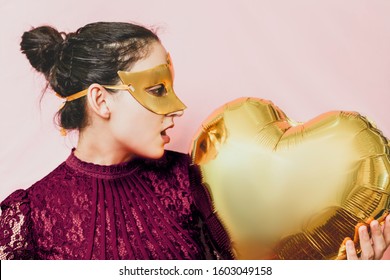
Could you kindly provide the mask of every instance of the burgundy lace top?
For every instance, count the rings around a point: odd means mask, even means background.
[[[164,157],[158,160],[135,159],[129,162],[110,166],[103,166],[81,161],[72,152],[68,159],[48,175],[26,190],[17,190],[1,203],[2,214],[0,220],[0,259],[182,259],[231,258],[226,234],[211,210],[210,201],[205,191],[193,180],[194,184],[190,184],[190,160],[188,156],[175,152],[166,151]]]

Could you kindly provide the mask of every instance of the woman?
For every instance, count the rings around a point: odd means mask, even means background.
[[[189,157],[179,153],[164,150],[164,145],[171,141],[166,131],[174,126],[174,118],[181,116],[185,107],[173,91],[173,69],[169,55],[153,32],[135,24],[99,22],[87,25],[76,32],[66,35],[44,25],[23,34],[21,48],[34,68],[45,75],[49,85],[65,102],[58,114],[59,123],[63,130],[79,130],[78,148],[73,149],[68,159],[44,178],[26,190],[19,190],[10,195],[2,204],[0,248],[0,259],[174,259],[233,258],[227,236],[218,220],[212,212],[208,196],[197,182],[196,170],[191,170]],[[366,230],[362,230],[363,257],[380,258],[389,242],[390,226],[387,220],[385,232],[373,230],[373,247]],[[347,252],[350,258],[356,258],[355,249],[347,243]]]

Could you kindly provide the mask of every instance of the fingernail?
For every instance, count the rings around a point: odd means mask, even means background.
[[[348,240],[347,242],[346,240],[346,248],[352,250],[354,249],[354,244],[352,240]]]
[[[364,225],[362,226],[360,226],[359,229],[359,234],[363,236],[367,236],[368,235],[367,231],[367,227]]]

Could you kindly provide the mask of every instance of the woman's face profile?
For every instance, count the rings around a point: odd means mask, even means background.
[[[117,147],[125,152],[130,152],[136,155],[149,158],[158,158],[162,156],[164,152],[164,145],[169,143],[170,139],[166,132],[167,128],[171,128],[175,125],[173,121],[174,117],[182,115],[183,111],[178,111],[165,115],[157,114],[147,109],[143,106],[127,91],[121,91],[113,95],[113,103],[110,107],[111,113],[108,126]],[[159,65],[167,63],[167,53],[164,47],[160,43],[156,42],[151,45],[150,51],[147,57],[136,62],[129,72],[138,72],[153,68]],[[149,88],[150,94],[158,95],[164,89],[161,85],[157,85]]]

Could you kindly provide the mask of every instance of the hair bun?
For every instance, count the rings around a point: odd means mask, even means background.
[[[58,53],[64,40],[59,32],[55,29],[49,26],[41,26],[24,33],[22,36],[22,40],[20,44],[22,53],[26,55],[31,65],[38,71],[43,73],[47,77],[49,76],[51,68],[54,66]]]

